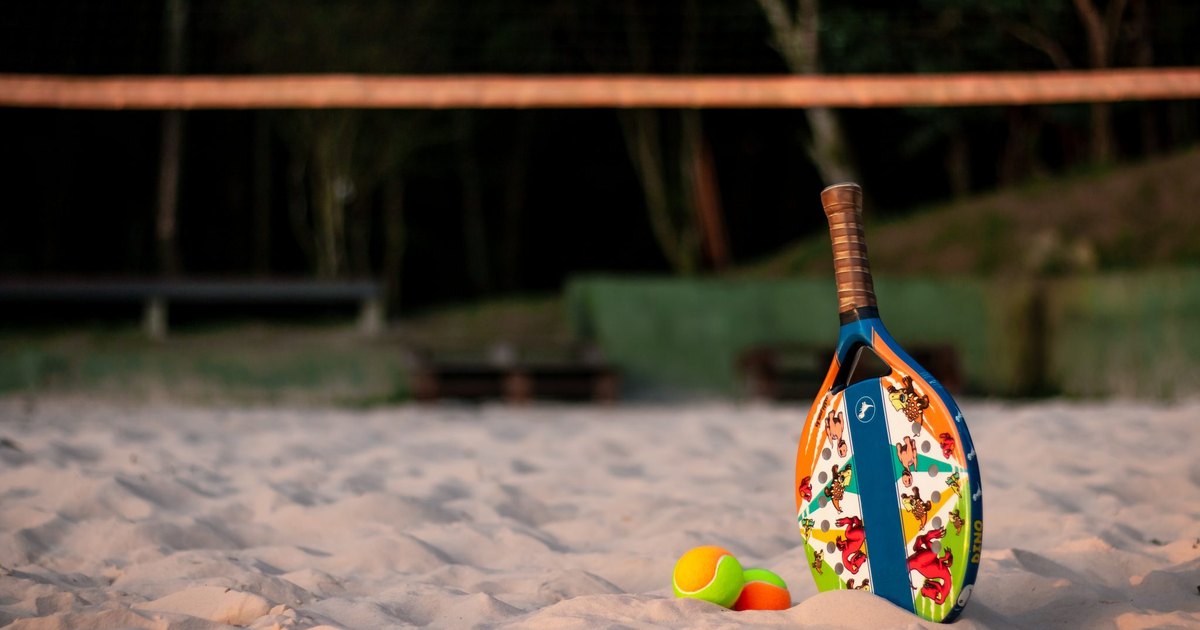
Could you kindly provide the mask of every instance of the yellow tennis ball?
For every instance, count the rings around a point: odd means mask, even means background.
[[[688,551],[676,563],[673,574],[673,586],[676,597],[681,597],[701,599],[728,608],[736,601],[744,583],[742,567],[736,558],[725,549],[714,546],[701,546]]]
[[[738,598],[733,605],[733,610],[785,610],[791,607],[791,596],[783,579],[775,573],[764,569],[753,568],[744,570],[744,578],[745,584]]]

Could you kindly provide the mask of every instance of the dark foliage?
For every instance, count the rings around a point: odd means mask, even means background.
[[[379,273],[387,263],[384,210],[390,185],[402,183],[404,239],[402,282],[405,308],[500,293],[555,290],[569,274],[585,271],[662,272],[668,267],[652,236],[642,195],[614,111],[341,112],[355,129],[347,160],[348,261],[338,274]],[[565,0],[384,1],[268,0],[190,0],[184,63],[189,74],[316,72],[409,73],[623,73],[776,74],[787,68],[771,46],[771,31],[755,0],[569,2]],[[99,112],[1,109],[0,275],[145,275],[155,272],[154,215],[162,115],[152,112]],[[293,176],[309,192],[317,185],[303,130],[307,114],[280,112],[193,112],[186,114],[178,241],[183,272],[194,275],[309,275],[318,269],[288,198]],[[1046,107],[845,111],[842,119],[876,212],[894,215],[916,206],[1088,165],[1089,115],[1087,105]],[[1072,3],[1067,0],[923,0],[916,2],[826,2],[821,14],[822,64],[827,73],[1037,70],[1089,66],[1086,35]],[[803,148],[805,118],[793,111],[705,111],[701,123],[713,150],[733,259],[756,259],[824,226],[812,203],[821,183]],[[0,73],[141,74],[163,71],[164,3],[155,1],[86,2],[10,1],[0,24]],[[1113,46],[1113,65],[1197,66],[1200,54],[1189,38],[1200,26],[1200,5],[1159,0],[1131,1]],[[1196,102],[1121,104],[1113,110],[1118,159],[1128,160],[1196,143]],[[635,29],[649,45],[630,46]],[[486,236],[482,250],[471,231]]]

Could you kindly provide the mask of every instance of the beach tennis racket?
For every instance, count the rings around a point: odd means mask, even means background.
[[[858,589],[870,591],[926,619],[946,623],[956,618],[969,599],[979,564],[982,540],[982,497],[976,456],[962,413],[947,391],[890,336],[881,321],[868,262],[862,219],[862,191],[857,184],[834,184],[820,193],[832,239],[841,326],[835,356],[801,433],[796,462],[797,517],[811,571],[819,590]],[[928,309],[951,307],[930,303]]]

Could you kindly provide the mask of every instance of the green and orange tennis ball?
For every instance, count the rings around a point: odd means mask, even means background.
[[[754,568],[744,569],[738,560],[727,550],[716,546],[701,546],[689,550],[676,563],[673,574],[673,589],[676,597],[699,599],[737,610],[782,610],[790,607],[791,601],[785,582],[777,575],[767,570]]]
[[[733,607],[734,610],[785,610],[791,607],[791,597],[783,578],[768,570],[757,568],[751,568],[744,571],[745,584]]]
[[[745,583],[744,571],[740,563],[733,555],[723,548],[714,546],[701,546],[689,550],[676,563],[673,574],[673,586],[676,597],[701,599],[728,608],[735,603]]]

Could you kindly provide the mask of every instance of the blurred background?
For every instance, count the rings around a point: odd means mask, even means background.
[[[2,107],[0,118],[0,392],[33,396],[65,392],[194,400],[311,401],[360,405],[420,398],[651,398],[684,395],[805,399],[818,386],[838,331],[829,242],[817,194],[827,184],[852,178],[866,189],[869,243],[882,312],[893,334],[959,393],[1001,396],[1136,396],[1170,400],[1200,391],[1200,101],[1168,100],[1011,106],[766,109],[390,109],[127,111]],[[1056,71],[1199,66],[1200,5],[1159,0],[841,2],[746,0],[614,1],[152,0],[91,3],[10,1],[0,24],[0,73],[25,75],[558,74],[746,75]]]

